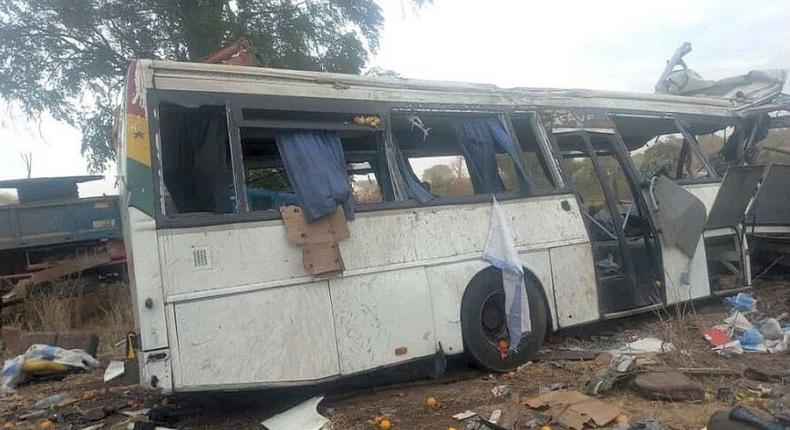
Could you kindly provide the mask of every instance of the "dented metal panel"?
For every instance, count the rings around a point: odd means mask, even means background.
[[[557,310],[557,318],[559,327],[565,327],[597,320],[600,316],[599,311],[595,269],[594,270],[592,251],[589,243],[554,248],[550,250],[554,291],[554,298]]]
[[[159,240],[163,261],[163,275],[165,283],[165,291],[168,296],[190,293],[218,290],[222,288],[274,282],[273,287],[282,281],[307,275],[302,266],[302,252],[300,247],[288,244],[281,220],[256,223],[230,224],[212,227],[168,230],[159,230]],[[195,253],[206,253],[206,266],[196,265]]]
[[[705,229],[726,228],[733,228],[743,220],[747,206],[754,195],[765,168],[763,165],[752,165],[748,166],[731,166],[727,171],[711,208]]]
[[[164,298],[160,268],[160,257],[158,252],[156,227],[154,219],[137,209],[129,206],[127,223],[131,234],[126,234],[127,259],[130,263],[129,267],[130,285],[132,289],[132,300],[134,304],[136,325],[140,335],[141,349],[145,351],[168,347],[168,334],[165,321]],[[151,306],[145,305],[150,300]]]
[[[425,270],[421,267],[378,273],[345,278],[333,279],[329,281],[341,374],[349,374],[430,355],[437,351],[433,321],[433,307]]]
[[[594,108],[651,112],[700,114],[734,118],[731,104],[725,101],[691,97],[590,90],[522,88],[504,89],[492,85],[375,77],[289,70],[161,61],[145,61],[145,65],[152,77],[152,87],[157,89],[288,96],[354,100],[373,100],[382,102],[433,103],[535,107],[544,106],[555,108]]]
[[[167,306],[172,306],[171,346],[175,390],[197,390],[212,386],[252,386],[312,380],[356,372],[435,354],[441,345],[447,355],[463,352],[463,341],[460,330],[460,304],[466,287],[476,273],[488,266],[479,258],[486,241],[490,202],[471,204],[400,209],[361,213],[349,225],[351,236],[340,244],[346,269],[341,276],[318,282],[303,270],[300,247],[288,243],[281,220],[222,225],[202,228],[160,229],[158,234]],[[562,265],[593,267],[586,234],[575,199],[571,194],[502,201],[524,266],[543,284],[555,327],[569,323],[557,320],[557,306],[566,306],[555,298],[554,282],[565,282]],[[320,364],[274,365],[264,369],[248,362],[284,363],[293,355],[307,355]],[[576,316],[572,323],[597,319],[597,307],[587,306],[590,316]],[[563,255],[563,248],[577,243],[588,251]],[[591,287],[595,299],[594,277],[570,281]],[[548,249],[554,246],[562,256],[552,264]],[[265,339],[287,339],[285,344],[272,351],[272,342]],[[308,322],[305,310],[316,308],[321,311]],[[220,358],[210,356],[210,351],[235,351]],[[299,304],[300,297],[306,297],[307,303]],[[248,341],[264,334],[260,341]],[[328,338],[334,347],[323,344]]]
[[[168,302],[179,301],[308,282],[312,279],[302,266],[301,248],[288,243],[280,220],[183,229],[159,230],[159,244],[163,258],[162,268]],[[444,264],[478,257],[484,246],[487,235],[490,202],[472,204],[414,208],[361,213],[349,225],[351,236],[339,244],[346,269],[344,273],[346,277],[391,270],[435,264]],[[562,195],[503,201],[502,207],[508,217],[517,247],[521,250],[539,249],[587,241],[585,228],[581,220],[575,197]],[[210,262],[210,267],[195,267],[194,252],[205,252]],[[385,246],[379,241],[370,238],[388,238]],[[567,201],[568,211],[562,208],[562,201]]]
[[[662,235],[660,236],[662,247],[662,256],[664,269],[667,305],[690,300],[710,295],[710,284],[708,274],[706,251],[704,244],[704,237],[700,237],[694,255],[691,259],[676,247],[666,244]],[[720,187],[720,183],[712,183],[708,184],[696,184],[682,186],[704,204],[707,213],[709,213]]]
[[[337,350],[329,290],[327,280],[302,285],[264,290],[242,294],[176,304],[174,308],[177,337],[177,348],[171,348],[171,353],[177,354],[172,362],[179,367],[179,383],[182,387],[259,385],[269,383],[317,380],[338,374]]]

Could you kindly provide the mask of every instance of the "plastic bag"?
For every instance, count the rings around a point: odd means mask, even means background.
[[[22,370],[23,363],[28,360],[48,360],[58,363],[77,368],[87,369],[100,366],[99,362],[89,354],[82,350],[77,349],[71,350],[66,350],[59,347],[39,344],[35,344],[30,346],[24,354],[5,361],[2,372],[0,372],[0,393],[6,393],[14,390],[17,384],[23,381],[27,375]]]
[[[725,298],[726,303],[731,307],[738,311],[743,312],[747,312],[753,310],[757,301],[750,294],[744,293],[739,293],[733,297],[729,297]]]
[[[767,351],[762,334],[756,329],[752,328],[753,329],[746,330],[742,335],[737,338],[744,350],[748,351],[763,352]]]

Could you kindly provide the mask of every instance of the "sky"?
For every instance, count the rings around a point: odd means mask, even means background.
[[[543,87],[599,89],[650,92],[666,61],[683,41],[692,43],[693,51],[685,57],[687,64],[710,80],[744,73],[753,69],[790,68],[790,7],[785,0],[764,0],[757,2],[719,0],[608,1],[439,0],[415,12],[407,0],[380,0],[386,17],[379,48],[369,65],[395,71],[404,77],[489,83],[505,87]],[[53,120],[46,115],[36,121],[27,121],[19,111],[0,102],[0,179],[18,178],[27,175],[21,153],[33,153],[33,177],[86,174],[86,163],[80,153],[80,134],[78,130]],[[114,194],[115,166],[107,171],[105,181],[82,184],[80,190],[82,195]]]

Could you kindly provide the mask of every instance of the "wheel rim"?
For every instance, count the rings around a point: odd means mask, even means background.
[[[499,341],[507,338],[507,331],[506,316],[504,306],[504,293],[492,293],[483,302],[480,312],[481,327],[487,341],[494,346],[498,345]]]

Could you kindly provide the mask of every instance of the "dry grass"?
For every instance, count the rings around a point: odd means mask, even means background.
[[[706,349],[700,349],[701,339],[701,327],[704,327],[701,316],[697,314],[693,306],[686,304],[679,304],[655,311],[658,319],[656,325],[659,338],[673,345],[673,349],[668,354],[668,359],[679,367],[703,367],[710,364],[708,359],[710,355]]]
[[[84,330],[91,331],[99,335],[99,355],[106,354],[114,352],[114,344],[123,339],[128,331],[133,330],[134,324],[128,285],[124,283],[117,283],[90,285],[81,280],[64,280],[41,292],[31,295],[17,312],[7,317],[3,324],[31,331],[51,331]]]

